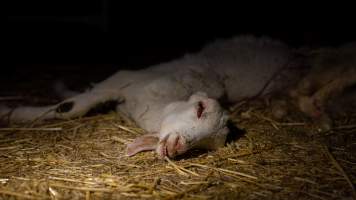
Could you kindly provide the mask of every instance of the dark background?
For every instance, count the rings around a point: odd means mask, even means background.
[[[282,40],[293,46],[298,46],[305,44],[314,46],[321,45],[336,45],[356,39],[354,12],[351,5],[341,8],[331,4],[331,10],[326,10],[321,3],[315,7],[300,6],[290,3],[283,8],[274,5],[267,7],[258,2],[254,5],[244,5],[239,1],[229,5],[212,5],[207,9],[204,2],[194,8],[190,3],[179,2],[166,5],[147,5],[143,2],[137,2],[132,6],[123,5],[120,1],[106,0],[89,1],[81,0],[63,1],[10,1],[6,9],[7,15],[4,42],[5,62],[3,68],[13,73],[25,70],[36,70],[71,69],[75,66],[81,70],[106,70],[110,73],[121,68],[139,68],[176,58],[187,52],[193,52],[199,50],[202,45],[217,38],[228,37],[241,34],[268,35]]]

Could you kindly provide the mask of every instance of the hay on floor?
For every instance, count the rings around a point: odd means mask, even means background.
[[[235,138],[224,147],[216,151],[193,151],[176,159],[159,160],[153,152],[144,152],[132,157],[124,156],[125,145],[144,132],[128,119],[114,113],[104,114],[72,120],[55,120],[51,121],[0,129],[0,199],[352,199],[356,199],[355,189],[356,177],[356,114],[343,117],[336,121],[335,128],[327,132],[319,132],[317,128],[302,118],[293,118],[278,122],[269,117],[269,112],[257,104],[245,104],[236,108],[231,117],[232,124],[240,130],[235,133]]]

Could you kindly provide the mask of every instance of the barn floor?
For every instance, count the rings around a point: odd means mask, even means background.
[[[125,144],[144,132],[128,119],[113,112],[88,116],[72,120],[53,120],[0,128],[0,199],[356,199],[355,187],[356,179],[356,112],[337,117],[334,128],[330,131],[322,132],[306,119],[297,114],[278,122],[272,119],[269,111],[260,101],[237,104],[231,114],[231,124],[235,127],[226,146],[216,151],[193,151],[176,159],[159,160],[153,152],[145,152],[129,158],[124,155]],[[28,85],[26,79],[6,80],[8,85],[15,87],[9,92],[1,92],[6,95],[25,94],[21,103],[28,101],[35,104],[52,103],[57,100],[47,93],[51,93],[44,82],[53,78],[45,76]],[[3,82],[2,87],[2,91],[6,89]]]

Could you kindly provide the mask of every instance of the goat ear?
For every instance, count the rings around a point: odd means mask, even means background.
[[[155,150],[158,144],[159,139],[159,135],[156,133],[152,134],[148,134],[141,136],[137,138],[131,143],[127,145],[126,154],[126,155],[131,156],[132,156],[140,152],[145,151]]]

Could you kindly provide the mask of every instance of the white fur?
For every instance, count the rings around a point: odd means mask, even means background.
[[[102,82],[94,86],[92,90],[70,98],[56,105],[42,108],[19,107],[15,109],[9,119],[14,121],[25,120],[31,120],[47,112],[42,118],[71,118],[83,115],[91,108],[101,102],[114,99],[122,101],[117,108],[137,122],[138,125],[150,132],[159,132],[160,141],[169,134],[178,134],[196,146],[221,146],[226,136],[226,115],[216,101],[208,101],[213,110],[203,123],[196,119],[193,99],[197,97],[207,100],[208,98],[219,99],[226,96],[229,101],[233,102],[259,94],[270,79],[282,70],[290,60],[292,56],[291,50],[281,42],[265,38],[257,38],[249,36],[242,36],[231,39],[213,42],[205,47],[199,52],[195,54],[188,54],[181,58],[173,61],[152,66],[146,69],[134,71],[121,70]],[[270,92],[285,84],[280,79],[270,83],[264,92]],[[58,113],[58,107],[69,102],[74,102],[73,109],[63,113]],[[288,69],[279,75],[285,75],[289,78]],[[9,110],[3,109],[0,113],[5,113]]]

